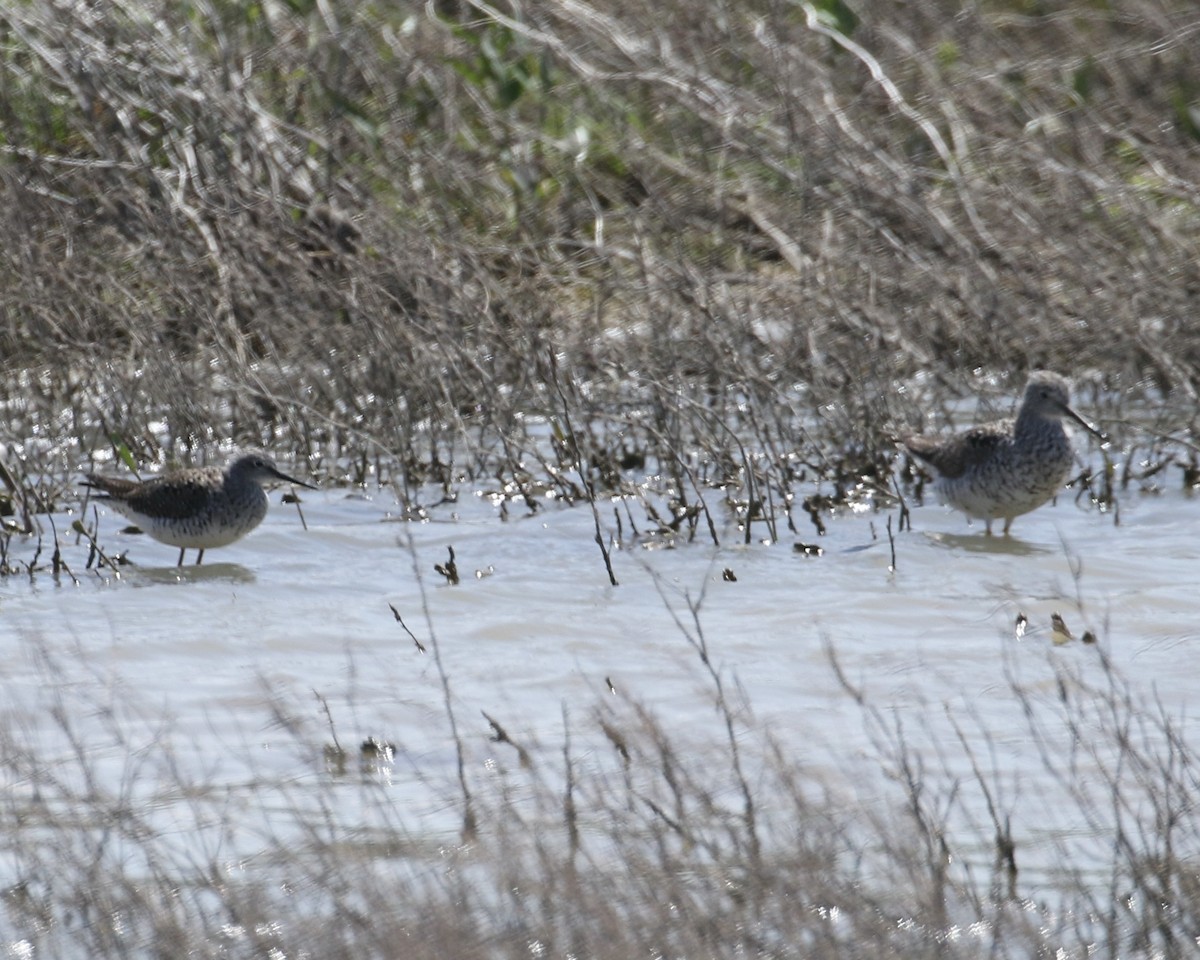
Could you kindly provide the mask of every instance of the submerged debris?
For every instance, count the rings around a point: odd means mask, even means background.
[[[448,546],[448,561],[444,564],[435,564],[434,570],[445,578],[450,586],[459,584],[460,580],[455,559],[455,554],[452,546]]]
[[[379,739],[373,736],[368,736],[360,745],[360,769],[365,773],[374,773],[392,765],[396,751],[395,745],[388,741]]]
[[[426,648],[404,622],[402,616],[397,608],[393,604],[389,603],[389,607],[394,616],[394,618],[401,626],[410,638],[418,651],[421,653],[426,653]]]
[[[533,765],[532,757],[527,749],[512,739],[505,728],[494,718],[485,711],[480,711],[492,730],[491,742],[499,744],[506,744],[514,748],[517,753],[519,766],[523,769],[530,769]]]
[[[1074,639],[1072,632],[1066,624],[1064,619],[1058,612],[1054,612],[1051,617],[1051,639],[1057,645],[1062,645],[1067,643]]]

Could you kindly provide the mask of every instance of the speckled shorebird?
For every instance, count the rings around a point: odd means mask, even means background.
[[[1067,478],[1073,459],[1072,446],[1062,420],[1070,418],[1101,439],[1105,438],[1069,407],[1069,384],[1063,377],[1050,371],[1031,372],[1016,418],[987,423],[947,438],[915,436],[902,440],[909,452],[938,473],[937,489],[948,504],[972,517],[984,520],[989,536],[994,519],[1004,518],[1003,534],[1008,535],[1014,518],[1034,510],[1054,496]]]
[[[218,467],[179,469],[142,482],[89,474],[85,485],[102,491],[99,499],[134,522],[154,539],[180,549],[178,565],[182,566],[186,549],[198,549],[197,564],[201,562],[206,549],[225,546],[237,541],[259,525],[267,512],[268,500],[261,483],[279,480],[311,489],[316,488],[281,472],[270,458],[260,453],[249,453],[237,457],[223,470]]]

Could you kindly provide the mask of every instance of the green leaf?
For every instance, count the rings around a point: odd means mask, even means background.
[[[860,19],[844,0],[814,0],[813,6],[817,11],[819,21],[825,25],[834,29],[846,36],[850,36],[860,23]]]
[[[1176,89],[1171,96],[1171,100],[1176,116],[1177,124],[1184,133],[1194,140],[1200,140],[1200,99],[1192,99],[1183,89]]]
[[[112,443],[114,451],[123,463],[136,475],[139,471],[135,460],[129,448],[116,434],[110,436],[110,442]]]
[[[515,71],[511,71],[497,87],[497,106],[501,108],[507,108],[517,101],[525,91],[525,84],[523,78]]]
[[[1087,101],[1093,86],[1097,71],[1096,62],[1092,56],[1088,55],[1080,66],[1073,71],[1071,82],[1072,90],[1081,103]]]

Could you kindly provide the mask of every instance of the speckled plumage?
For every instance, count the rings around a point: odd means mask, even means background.
[[[262,454],[250,453],[238,457],[223,470],[217,467],[181,469],[142,482],[89,474],[85,485],[101,491],[100,500],[135,523],[156,540],[180,548],[179,565],[183,564],[185,549],[198,549],[197,565],[201,562],[205,549],[229,545],[244,536],[260,524],[266,514],[268,502],[261,484],[274,479],[313,489],[310,485],[280,472],[271,459]]]
[[[1040,370],[1031,374],[1016,418],[987,423],[947,438],[914,436],[902,441],[911,454],[938,472],[937,489],[948,504],[972,517],[984,520],[989,535],[993,519],[1004,519],[1003,533],[1008,534],[1014,518],[1037,508],[1053,497],[1067,479],[1074,453],[1062,420],[1069,417],[1093,433],[1097,432],[1069,407],[1069,384],[1062,376]]]

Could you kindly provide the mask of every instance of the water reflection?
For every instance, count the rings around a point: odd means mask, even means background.
[[[255,571],[240,564],[224,562],[164,567],[153,567],[129,564],[121,567],[122,580],[132,586],[143,587],[155,585],[224,582],[242,584],[254,583],[257,579]]]
[[[1042,543],[1030,542],[1013,535],[1006,536],[988,535],[981,530],[974,534],[965,534],[946,532],[927,532],[923,534],[933,546],[956,551],[980,554],[999,554],[1017,556],[1048,555],[1061,550],[1061,546],[1052,547]]]

